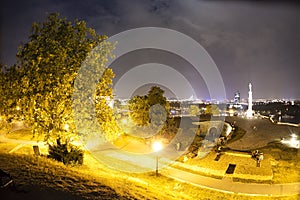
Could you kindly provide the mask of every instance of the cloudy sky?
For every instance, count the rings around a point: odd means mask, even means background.
[[[162,27],[178,31],[194,39],[205,48],[216,64],[223,79],[228,99],[233,98],[233,93],[239,89],[243,98],[247,98],[247,89],[249,81],[253,83],[254,98],[293,98],[300,99],[300,28],[299,24],[300,14],[300,5],[293,1],[236,1],[200,0],[80,0],[47,0],[43,1],[35,0],[5,0],[1,5],[1,22],[0,49],[1,63],[11,65],[15,62],[15,55],[20,44],[26,42],[30,32],[30,28],[33,22],[42,22],[46,17],[48,13],[58,12],[69,20],[78,19],[86,20],[88,26],[93,28],[100,34],[111,36],[126,30],[141,27]],[[209,99],[207,88],[201,75],[194,73],[193,67],[185,60],[168,52],[148,50],[134,52],[119,59],[112,66],[116,74],[115,82],[122,79],[126,73],[135,67],[147,63],[161,63],[173,68],[187,80],[194,90],[198,98]],[[176,95],[180,97],[189,97],[192,93],[185,88],[171,77],[167,77],[172,85],[168,87],[181,89],[182,93]],[[127,76],[127,82],[134,82],[134,77]],[[144,85],[138,85],[139,89]],[[158,71],[157,76],[162,73]],[[142,77],[148,74],[141,74]]]

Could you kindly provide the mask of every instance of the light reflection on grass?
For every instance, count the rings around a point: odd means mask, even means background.
[[[40,187],[49,188],[72,193],[87,198],[94,198],[103,195],[116,197],[115,191],[121,197],[141,199],[251,199],[296,199],[296,196],[275,198],[267,197],[255,197],[229,194],[201,188],[184,183],[179,182],[172,179],[161,176],[156,177],[154,173],[136,174],[122,173],[109,169],[102,165],[87,154],[86,157],[86,162],[83,166],[71,167],[65,166],[61,163],[44,158],[25,155],[11,155],[0,153],[0,168],[10,173],[15,179],[16,183],[20,186],[25,187],[31,185],[40,185]]]

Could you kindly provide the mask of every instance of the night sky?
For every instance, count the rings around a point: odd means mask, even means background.
[[[88,26],[95,29],[98,33],[110,36],[126,30],[141,27],[162,27],[176,30],[189,36],[201,44],[210,55],[218,67],[223,79],[228,99],[232,99],[235,91],[239,90],[243,99],[247,97],[248,84],[250,80],[253,85],[253,98],[265,98],[270,99],[277,98],[300,99],[300,4],[293,1],[244,1],[190,0],[84,0],[77,1],[69,0],[47,0],[43,1],[35,0],[6,0],[1,2],[1,49],[1,64],[11,65],[15,63],[15,55],[20,44],[27,42],[32,22],[42,22],[49,13],[58,12],[69,20],[80,19],[85,20]],[[129,70],[138,65],[151,62],[162,63],[175,69],[187,79],[194,89],[198,98],[205,99],[209,98],[206,86],[201,76],[195,74],[190,64],[177,56],[166,52],[145,50],[132,53],[116,61],[112,66],[116,74],[115,83]],[[182,94],[178,95],[181,99],[192,95],[174,80],[172,85],[182,90]]]

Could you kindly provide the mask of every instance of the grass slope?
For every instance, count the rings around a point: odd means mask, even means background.
[[[156,177],[154,173],[142,174],[128,174],[114,171],[104,167],[91,157],[87,155],[86,158],[89,166],[85,165],[78,167],[63,166],[63,164],[41,157],[36,157],[28,155],[10,154],[0,153],[0,168],[13,176],[17,190],[15,191],[0,191],[1,198],[11,195],[15,199],[221,199],[297,199],[297,196],[283,198],[261,197],[254,197],[224,193],[198,187],[161,176]]]
[[[34,197],[37,199],[41,199],[45,197],[49,199],[54,199],[59,198],[64,195],[65,199],[127,199],[117,194],[113,189],[103,184],[102,184],[100,180],[95,180],[91,177],[87,175],[78,174],[75,168],[73,169],[62,164],[45,158],[24,155],[6,154],[0,153],[0,168],[11,175],[14,180],[16,188],[14,190],[16,195],[12,195],[10,190],[6,191],[1,190],[1,198],[11,194],[14,198],[27,199]]]

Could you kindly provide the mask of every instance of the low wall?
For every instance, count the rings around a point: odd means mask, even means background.
[[[259,114],[258,116],[265,119],[269,119],[272,123],[280,125],[285,125],[289,126],[300,127],[300,123],[298,124],[291,123],[285,122],[275,122],[273,118],[271,117],[266,116],[262,115]]]

